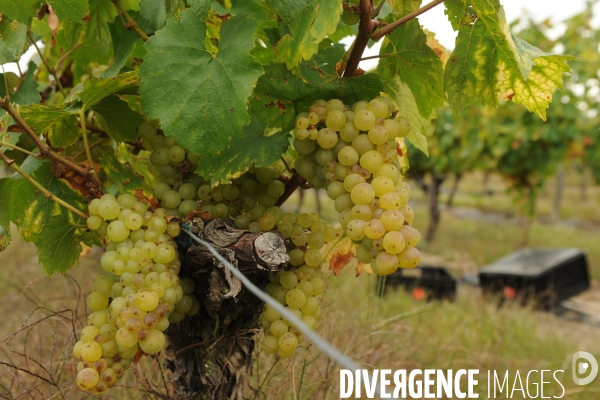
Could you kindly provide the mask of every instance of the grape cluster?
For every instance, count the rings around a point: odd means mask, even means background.
[[[148,171],[158,179],[153,189],[154,195],[160,202],[161,207],[165,210],[167,216],[185,217],[188,213],[199,209],[199,189],[205,182],[200,176],[193,174],[200,159],[198,155],[181,148],[173,138],[160,134],[151,122],[143,122],[137,130],[142,139],[142,144],[145,149],[151,151]]]
[[[166,210],[159,208],[150,212],[147,203],[139,201],[132,194],[123,194],[116,198],[108,193],[101,198],[92,200],[88,206],[90,216],[87,221],[88,227],[104,236],[107,242],[106,251],[101,258],[102,271],[94,280],[93,291],[87,299],[87,306],[94,311],[87,318],[88,325],[82,330],[80,339],[73,348],[74,356],[80,360],[76,381],[79,388],[99,394],[114,386],[138,353],[154,354],[165,348],[165,337],[163,333],[171,323],[179,322],[187,315],[196,315],[200,309],[200,302],[193,296],[194,284],[190,279],[179,280],[178,275],[181,266],[174,237],[178,236],[181,228],[179,222],[168,222]]]
[[[368,102],[360,100],[350,108],[338,99],[315,101],[307,113],[302,113],[296,116],[293,146],[300,155],[295,162],[295,170],[314,187],[326,189],[328,195],[335,203],[335,209],[340,213],[339,220],[347,236],[357,245],[356,256],[359,261],[369,264],[377,275],[389,275],[399,268],[415,268],[421,259],[416,247],[420,240],[420,233],[411,226],[414,216],[413,210],[407,205],[411,192],[409,185],[402,181],[396,139],[406,136],[410,130],[410,124],[407,118],[397,115],[394,104],[387,97],[378,97]]]

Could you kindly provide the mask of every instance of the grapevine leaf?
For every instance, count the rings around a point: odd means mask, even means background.
[[[343,55],[343,48],[335,45],[322,50],[310,61],[301,63],[298,69],[300,76],[294,74],[287,69],[285,65],[275,63],[265,67],[265,75],[259,78],[254,94],[250,102],[251,111],[262,121],[272,127],[280,127],[285,130],[291,127],[296,115],[300,112],[307,111],[314,99],[319,98],[327,99],[338,98],[348,104],[378,96],[382,90],[383,86],[379,75],[367,74],[351,78],[340,78],[335,71],[335,63]]]
[[[7,19],[0,19],[0,64],[16,61],[26,48],[27,37],[26,33],[28,28],[23,24],[18,22],[17,20],[11,21]],[[0,10],[5,11],[1,5],[2,0],[0,0]]]
[[[139,38],[138,34],[134,31],[125,29],[124,25],[119,21],[109,25],[113,46],[114,58],[113,65],[98,75],[101,78],[111,78],[117,75],[125,64],[128,58],[132,53]]]
[[[113,94],[136,94],[139,84],[139,77],[136,71],[126,72],[111,78],[90,78],[74,87],[70,92],[65,102],[81,101],[85,104],[86,109],[90,109],[104,98]]]
[[[20,132],[11,132],[9,129],[10,122],[11,120],[10,115],[2,110],[0,113],[0,141],[14,145],[19,141]],[[0,151],[3,152],[11,149],[6,146],[0,146]]]
[[[388,0],[388,4],[390,5],[392,10],[398,17],[402,17],[420,8],[421,0]]]
[[[52,216],[60,215],[73,224],[79,217],[50,199],[45,197],[37,188],[19,174],[13,174],[3,186],[4,190],[0,192],[0,208],[7,210],[11,221],[21,228],[21,234],[26,241],[37,242],[44,223]],[[30,156],[21,165],[22,169],[53,194],[79,209],[84,211],[87,200],[54,175],[51,170],[51,161],[47,159],[41,160]]]
[[[144,182],[143,178],[136,174],[134,170],[127,164],[123,163],[115,156],[109,153],[104,153],[103,158],[102,167],[104,171],[110,178],[116,182],[119,187],[128,192],[134,192],[139,189],[151,194],[152,192],[151,188]]]
[[[19,87],[15,94],[11,98],[11,102],[21,105],[29,105],[39,103],[41,99],[41,95],[38,91],[37,86],[38,86],[35,80],[35,73],[38,66],[33,62],[29,62],[28,70]]]
[[[430,114],[426,117],[421,114],[419,110],[411,88],[397,76],[390,79],[384,80],[385,92],[390,96],[397,106],[399,111],[399,115],[403,116],[409,119],[411,126],[411,130],[407,138],[413,145],[428,156],[427,140],[425,135],[431,124],[431,120],[437,116],[436,111],[432,110]]]
[[[469,8],[466,0],[446,0],[444,3],[446,8],[445,13],[452,25],[452,27],[456,32],[459,28]]]
[[[48,0],[54,11],[60,20],[69,20],[79,22],[85,17],[88,8],[88,4],[87,0]]]
[[[10,19],[25,23],[28,27],[31,23],[31,21],[36,12],[38,5],[42,2],[39,0],[0,0],[0,9],[2,14],[6,16]]]
[[[79,132],[76,113],[58,109],[49,106],[37,104],[34,104],[29,106],[21,107],[19,109],[21,116],[39,135],[47,132],[49,141],[53,146],[65,148],[75,143],[79,138]]]
[[[91,109],[96,113],[100,127],[106,131],[112,139],[118,142],[136,141],[137,128],[144,120],[143,116],[129,108],[128,103],[120,99],[115,94],[104,98]]]
[[[149,31],[154,32],[164,27],[166,22],[167,15],[165,7],[165,0],[142,0],[140,4],[140,14],[142,18],[146,21],[147,25],[145,26]]]
[[[253,165],[259,166],[269,166],[279,159],[289,146],[289,133],[285,132],[279,132],[267,137],[264,134],[266,125],[258,120],[257,118],[253,118],[248,126],[242,128],[242,137],[231,142],[230,147],[224,150],[219,154],[204,155],[199,165],[196,172],[201,175],[210,179],[213,183],[230,180],[238,176]]]
[[[543,52],[511,34],[501,6],[497,0],[470,0],[471,9],[477,17],[473,24],[461,23],[455,48],[445,69],[444,86],[452,106],[455,110],[462,110],[468,105],[478,101],[486,105],[497,106],[500,99],[512,99],[515,103],[524,105],[530,112],[535,112],[541,119],[546,120],[546,111],[552,99],[553,92],[562,86],[563,74],[571,71],[566,61],[573,57],[556,55]]]
[[[148,53],[140,71],[142,81],[140,92],[144,109],[151,118],[159,118],[165,134],[173,136],[181,146],[200,154],[212,153],[225,149],[232,138],[240,135],[241,128],[250,121],[246,102],[258,77],[263,73],[262,67],[247,53],[254,47],[254,33],[258,23],[247,16],[235,16],[222,23],[220,35],[219,50],[216,55],[209,53],[205,47],[206,23],[198,18],[191,9],[179,13],[179,19],[170,19],[165,28],[157,32],[146,44]]]
[[[380,53],[393,55],[380,59],[378,66],[378,71],[386,80],[396,76],[410,88],[420,114],[428,117],[435,108],[443,106],[445,101],[443,86],[443,72],[441,58],[427,44],[427,37],[420,27],[418,20],[414,19],[400,26],[384,39]]]
[[[281,21],[282,37],[276,47],[276,60],[287,64],[290,69],[296,66],[303,60],[308,60],[317,53],[319,43],[330,34],[334,33],[343,10],[342,2],[338,0],[267,0],[267,4],[277,13]]]
[[[38,249],[39,261],[43,266],[44,270],[49,277],[55,272],[64,273],[78,263],[79,257],[82,249],[77,231],[78,226],[72,223],[63,215],[55,215],[47,220],[43,225],[36,244]]]

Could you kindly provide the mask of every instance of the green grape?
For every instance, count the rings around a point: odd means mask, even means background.
[[[191,310],[191,309],[193,305],[193,301],[192,297],[185,295],[183,296],[182,296],[181,300],[176,303],[175,306],[176,311],[180,312],[181,313],[186,313]]]
[[[399,136],[400,130],[400,126],[397,121],[388,119],[383,120],[383,126],[388,132],[390,140],[391,139]]]
[[[330,199],[334,200],[338,198],[340,196],[346,193],[346,191],[343,182],[339,182],[335,181],[337,182],[332,182],[327,188],[327,194]]]
[[[277,174],[275,170],[273,168],[269,167],[259,167],[256,172],[256,177],[258,181],[258,182],[267,184],[271,182],[273,180],[277,178]]]
[[[407,225],[403,225],[400,229],[399,231],[403,236],[406,242],[406,246],[416,247],[419,244],[420,240],[420,233],[415,229]]]
[[[264,214],[258,221],[258,226],[261,231],[265,232],[274,229],[275,225],[275,218],[270,214]]]
[[[358,245],[355,251],[356,253],[356,258],[361,262],[367,264],[371,263],[372,259],[372,257],[370,253],[370,250],[366,249],[364,246],[360,245],[359,247]]]
[[[334,147],[338,141],[338,137],[337,133],[333,130],[329,128],[324,128],[319,131],[319,135],[317,141],[320,146],[325,149],[330,149]]]
[[[177,146],[173,146],[171,147],[170,147],[168,152],[169,160],[174,163],[178,163],[184,160],[186,155],[184,150],[181,147]]]
[[[276,354],[279,348],[279,340],[276,336],[268,335],[263,339],[262,343],[262,347],[265,352],[269,354]]]
[[[338,234],[336,229],[332,226],[327,226],[327,227],[324,233],[323,233],[326,243],[332,242],[333,241],[337,238]]]
[[[346,227],[346,233],[351,240],[356,241],[360,241],[365,237],[365,233],[364,229],[367,221],[361,220],[351,220]]]
[[[310,248],[317,250],[321,249],[325,244],[325,240],[324,235],[320,232],[316,231],[312,231],[308,236],[308,244]]]
[[[355,126],[353,122],[346,122],[346,123],[339,133],[342,140],[346,142],[351,142],[359,136],[360,132],[360,130]]]
[[[343,110],[339,110],[335,109],[328,113],[326,117],[326,127],[335,131],[339,131],[343,128],[346,123],[346,117]]]
[[[81,347],[82,345],[91,341],[99,334],[100,334],[100,329],[94,326],[88,326],[83,328],[80,334],[81,343]]]
[[[371,129],[375,125],[376,119],[376,115],[370,110],[366,109],[362,109],[357,111],[355,109],[355,114],[354,123],[357,128],[362,131],[367,131]]]
[[[297,246],[304,246],[307,244],[308,238],[308,233],[307,233],[303,231],[299,231],[301,232],[296,232],[292,233],[291,240],[292,238],[292,243]]]
[[[91,368],[85,368],[78,372],[76,379],[77,386],[83,390],[90,390],[94,388],[98,383],[100,379],[99,373],[95,369]]]
[[[373,144],[378,145],[382,145],[386,143],[389,139],[389,134],[387,130],[384,126],[380,125],[374,125],[368,132],[368,137]]]
[[[162,350],[166,346],[166,342],[164,334],[160,330],[152,329],[147,331],[147,335],[144,339],[139,341],[139,346],[142,350],[148,354],[153,354],[157,353]]]
[[[384,99],[380,98],[375,98],[368,103],[367,110],[369,110],[378,118],[385,118],[389,116],[392,110],[389,110],[387,103]]]
[[[177,208],[181,202],[182,199],[178,192],[174,190],[171,190],[164,193],[163,198],[163,203],[166,207],[167,208]]]
[[[281,319],[281,314],[274,308],[268,304],[266,304],[263,311],[263,314],[262,314],[267,321],[273,322]]]
[[[359,159],[359,156],[357,152],[354,148],[350,146],[346,146],[339,152],[338,157],[340,163],[345,166],[349,166],[358,163]]]
[[[343,186],[346,192],[352,192],[352,189],[359,184],[364,183],[367,181],[361,176],[357,174],[350,174],[344,179]]]
[[[223,196],[225,199],[230,201],[235,199],[239,197],[240,193],[240,190],[234,185],[226,185],[223,189]]]
[[[312,153],[316,148],[317,144],[316,141],[310,140],[300,140],[296,137],[293,141],[293,146],[296,151],[301,155],[308,155]]]
[[[378,275],[385,276],[391,274],[397,270],[399,265],[399,261],[397,256],[389,253],[383,250],[376,258],[376,263]]]
[[[317,250],[309,249],[304,254],[304,260],[307,265],[313,267],[317,267],[321,265],[322,261],[322,257],[321,253]]]
[[[404,205],[400,208],[400,212],[403,214],[405,223],[409,225],[411,225],[413,221],[414,217],[414,211],[408,206]]]
[[[353,219],[366,221],[370,220],[373,214],[373,212],[369,206],[364,204],[358,204],[360,205],[355,205],[351,210],[351,215]]]
[[[308,138],[309,137],[308,130],[306,129],[295,129],[294,132],[295,137],[300,140],[304,140]]]
[[[298,282],[297,276],[292,272],[290,271],[285,271],[280,275],[279,280],[279,282],[282,287],[288,290],[293,289],[295,288]]]
[[[104,200],[99,204],[98,211],[100,215],[106,220],[113,220],[117,218],[121,210],[119,204],[114,200]]]
[[[91,215],[87,220],[87,224],[88,228],[92,230],[96,230],[100,228],[102,224],[102,218],[96,215]]]
[[[310,123],[309,119],[306,117],[303,116],[296,119],[296,127],[299,129],[306,129],[309,127]]]
[[[311,227],[313,222],[312,215],[308,213],[303,213],[298,216],[298,223],[302,228],[307,229]]]
[[[352,197],[350,193],[346,193],[342,195],[335,199],[334,203],[334,207],[337,212],[340,213],[347,209],[351,209],[355,203],[353,201]],[[363,185],[362,184],[356,185],[355,188],[360,185]]]
[[[270,197],[278,198],[281,197],[285,192],[285,184],[282,182],[278,180],[274,180],[268,184],[267,191]]]
[[[99,207],[102,201],[103,200],[98,199],[94,199],[90,201],[88,205],[88,210],[91,216],[92,215],[99,215]]]
[[[399,128],[398,137],[403,137],[407,136],[410,132],[411,130],[411,126],[410,122],[407,118],[400,116],[399,116],[395,118],[395,120],[398,124]]]
[[[199,198],[203,201],[209,201],[212,199],[213,193],[213,189],[209,186],[211,185],[201,185],[197,193]]]
[[[317,175],[317,168],[316,164],[311,161],[310,159],[303,156],[299,156],[295,162],[295,167],[297,172],[304,178],[309,179]]]
[[[306,295],[302,290],[294,288],[288,291],[286,295],[286,303],[290,308],[299,309],[305,305],[306,301]]]
[[[135,231],[141,228],[143,223],[143,219],[142,216],[136,213],[131,213],[125,220],[125,224],[127,228],[131,231]],[[109,227],[110,229],[110,225],[109,223]],[[112,221],[111,224],[113,223]]]
[[[401,206],[399,197],[394,193],[390,192],[385,194],[380,197],[380,205],[383,210],[399,210]]]
[[[154,258],[155,261],[159,263],[166,264],[170,263],[175,258],[176,254],[175,250],[169,243],[163,243],[158,246],[156,255]]]
[[[88,361],[92,362],[97,360],[102,357],[102,348],[100,344],[94,341],[90,341],[82,345],[81,350],[81,357],[84,361]]]
[[[366,222],[365,229],[365,235],[369,238],[374,240],[383,237],[386,231],[384,225],[380,220],[376,219],[372,219]]]
[[[289,327],[286,323],[281,320],[275,320],[271,325],[270,330],[271,334],[277,338],[281,337],[284,334],[288,332],[289,328]]]
[[[144,290],[137,293],[135,297],[135,303],[141,310],[146,311],[151,311],[157,307],[159,302],[159,298],[157,294],[150,290]]]
[[[248,216],[241,214],[243,215],[239,215],[235,218],[234,223],[237,228],[242,229],[247,228],[250,222],[250,220],[248,217]]]
[[[391,193],[394,189],[394,185],[393,181],[389,178],[384,176],[380,176],[373,179],[371,183],[375,191],[376,197],[380,197],[387,193]]]
[[[360,166],[372,173],[376,172],[383,164],[383,159],[381,155],[378,151],[374,150],[370,150],[363,154],[360,158]]]
[[[126,209],[130,209],[134,207],[137,202],[137,198],[131,194],[125,193],[126,194],[122,194],[117,198],[117,202],[122,208]]]
[[[342,14],[341,17],[342,22],[347,25],[353,25],[357,24],[360,20],[360,14],[344,9]]]
[[[326,101],[325,106],[325,112],[328,114],[335,110],[338,110],[343,112],[345,109],[345,107],[342,101],[338,99],[331,99],[328,101]]]
[[[386,231],[397,231],[401,229],[404,225],[404,215],[400,211],[396,210],[388,210],[381,215],[380,220],[384,225]]]
[[[405,248],[406,244],[405,239],[401,232],[393,231],[385,234],[383,241],[383,246],[386,251],[391,254],[395,255],[401,252]]]
[[[191,212],[192,211],[196,211],[200,208],[198,204],[195,200],[183,200],[180,204],[178,208],[178,211],[180,215],[185,216]]]
[[[184,200],[191,200],[195,198],[197,194],[197,190],[195,186],[193,184],[189,183],[185,183],[180,186],[178,190],[180,198]]]
[[[398,169],[392,164],[386,163],[381,165],[381,166],[377,171],[373,173],[373,177],[375,178],[381,176],[387,177],[387,178],[391,179],[395,185],[398,181],[399,177],[399,173]],[[398,190],[396,186],[394,190]]]
[[[347,208],[340,212],[339,218],[339,222],[342,227],[342,228],[346,228],[348,224],[352,219],[351,214],[351,208]]]
[[[101,310],[102,309],[108,306],[108,297],[103,295],[98,292],[93,292],[88,296],[87,301],[87,303],[88,307],[95,311]]]
[[[290,258],[290,263],[294,266],[299,266],[303,264],[304,262],[304,253],[302,250],[298,249],[292,249],[288,254]]]
[[[353,187],[351,194],[351,199],[352,203],[357,204],[369,204],[375,197],[375,192],[371,184],[367,183],[360,183]]]
[[[330,161],[334,159],[334,155],[332,150],[328,149],[319,148],[316,152],[315,157],[316,155],[316,160],[319,165],[324,166]]]
[[[279,338],[279,351],[283,351],[285,353],[292,353],[295,351],[298,346],[298,338],[293,334],[289,332],[287,332]]]
[[[319,301],[316,297],[310,296],[311,297],[307,297],[306,301],[303,307],[301,307],[301,310],[304,315],[314,315],[320,307]],[[318,278],[312,278],[315,279],[320,279]],[[313,291],[314,293],[314,288]]]
[[[348,169],[347,167],[342,165],[343,164],[339,164],[337,165],[336,166],[334,172],[335,177],[340,181],[343,181],[348,174]]]
[[[360,134],[353,140],[351,145],[355,149],[359,156],[361,156],[366,153],[374,149],[374,145],[369,138],[367,134]]]

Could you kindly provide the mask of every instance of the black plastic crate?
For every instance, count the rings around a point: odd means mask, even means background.
[[[394,273],[386,277],[385,282],[385,287],[386,291],[390,287],[403,287],[408,291],[412,291],[415,289],[422,289],[428,300],[453,300],[456,298],[457,286],[457,282],[445,267],[423,266],[414,269],[408,270],[399,269]],[[380,291],[381,296],[384,292]]]
[[[479,277],[482,290],[487,293],[501,294],[505,298],[514,298],[522,302],[534,301],[538,307],[549,309],[555,307],[562,301],[589,288],[590,284],[587,261],[585,253],[578,249],[573,248],[561,249],[535,249],[527,248],[504,257],[481,269]]]

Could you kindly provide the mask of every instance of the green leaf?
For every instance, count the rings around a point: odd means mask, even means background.
[[[329,35],[335,32],[340,17],[343,11],[342,2],[338,0],[267,0],[267,4],[277,13],[281,20],[282,37],[277,46],[276,59],[280,62],[285,62],[289,68],[295,67],[303,60],[309,60],[318,50],[319,43]]]
[[[104,98],[91,109],[95,111],[100,127],[107,132],[112,139],[118,142],[135,141],[137,133],[137,128],[144,120],[143,116],[129,108],[128,103],[119,99],[115,94]]]
[[[266,126],[256,118],[253,118],[248,126],[244,127],[242,131],[242,137],[231,142],[230,147],[224,150],[219,154],[212,154],[203,156],[196,171],[199,174],[215,183],[219,181],[228,181],[240,175],[253,165],[259,166],[269,166],[279,159],[289,146],[289,138],[290,136],[288,132],[279,132],[267,137],[264,135]]]
[[[133,51],[136,43],[140,38],[136,32],[132,30],[126,30],[120,20],[118,20],[114,23],[109,25],[113,46],[114,58],[113,65],[98,75],[101,78],[111,78],[117,75],[120,71]]]
[[[427,37],[421,28],[417,20],[413,19],[397,28],[385,38],[379,54],[390,54],[394,56],[381,58],[378,65],[378,72],[386,79],[390,79],[396,76],[407,85],[411,91],[421,116],[428,117],[436,108],[444,105],[445,97],[443,86],[443,64],[440,58],[427,44]]]
[[[86,109],[90,109],[104,98],[113,94],[136,94],[139,84],[139,76],[135,70],[130,72],[126,72],[111,78],[90,78],[74,87],[70,92],[64,102],[68,103],[76,101],[80,101],[84,103]]]
[[[402,17],[410,13],[419,9],[421,2],[420,0],[388,0],[388,4],[390,5],[393,12],[398,15],[395,17]]]
[[[0,113],[0,141],[11,144],[16,145],[19,139],[20,132],[11,132],[8,130],[11,120],[10,115],[3,110]],[[11,149],[6,146],[0,146],[0,151],[4,152]]]
[[[247,16],[234,16],[223,23],[221,28],[218,54],[214,56],[207,51],[204,42],[207,27],[204,21],[198,19],[191,9],[179,13],[179,20],[169,19],[166,27],[156,33],[146,44],[148,53],[140,70],[142,81],[140,92],[144,109],[151,118],[159,118],[164,133],[174,137],[180,145],[200,154],[213,153],[227,147],[231,139],[240,136],[241,128],[250,121],[246,102],[258,77],[263,73],[262,67],[247,53],[254,47],[254,34],[258,23]]]
[[[444,4],[446,8],[445,13],[451,23],[454,30],[458,30],[464,18],[467,14],[470,9],[468,5],[466,0],[445,0]]]
[[[0,19],[0,64],[16,61],[26,49],[27,37],[26,33],[28,28],[23,24],[18,22],[17,20],[11,21],[7,19]],[[3,0],[0,0],[0,10],[5,11],[1,5]]]
[[[88,5],[87,0],[48,0],[54,11],[60,20],[69,20],[79,22],[84,18],[88,9]]]
[[[25,76],[21,82],[19,87],[15,94],[11,98],[11,102],[21,105],[27,105],[36,104],[41,101],[41,96],[37,89],[38,87],[37,83],[35,80],[35,73],[37,69],[37,65],[33,62],[29,62],[27,72]]]
[[[563,74],[571,71],[566,61],[573,57],[548,54],[511,35],[501,4],[496,0],[470,0],[471,10],[478,16],[473,24],[461,23],[455,49],[451,55],[445,69],[444,86],[452,106],[455,110],[462,110],[468,105],[479,101],[484,104],[496,107],[500,99],[512,99],[515,103],[524,105],[530,112],[535,112],[541,119],[546,120],[546,111],[552,99],[553,92],[562,86]]]
[[[402,82],[397,75],[393,78],[384,80],[384,92],[389,95],[397,106],[399,111],[399,115],[403,116],[409,119],[411,126],[411,130],[407,138],[413,145],[427,155],[429,155],[427,143],[427,139],[425,135],[431,124],[431,120],[437,116],[435,109],[426,118],[421,114],[419,110],[415,99],[413,93],[406,83]]]
[[[11,19],[17,20],[29,26],[33,17],[35,16],[38,6],[42,2],[39,0],[0,0],[0,7],[1,13]]]
[[[0,209],[0,253],[7,247],[9,243],[11,238],[10,231],[10,216],[9,212],[8,207],[1,206]],[[2,199],[8,198],[9,194],[8,190],[10,186],[10,182],[9,178],[0,179],[0,205],[2,205]]]
[[[56,215],[45,221],[36,244],[38,248],[39,260],[48,276],[52,276],[54,272],[64,273],[78,263],[80,254],[82,250],[80,242],[80,238],[77,233],[78,229],[78,225],[72,223],[63,215]]]
[[[380,76],[373,74],[365,74],[358,77],[348,78],[340,78],[335,71],[335,64],[345,51],[338,45],[323,49],[311,60],[300,64],[298,69],[300,76],[294,74],[282,64],[272,64],[265,67],[265,75],[259,78],[256,88],[250,102],[251,112],[270,127],[279,127],[286,130],[290,128],[297,114],[308,110],[314,99],[320,98],[324,99],[339,98],[347,104],[352,104],[357,101],[378,97],[383,87]]]
[[[114,181],[116,182],[119,187],[128,192],[134,192],[139,189],[149,194],[152,194],[152,189],[145,182],[142,177],[135,173],[135,171],[127,164],[120,162],[117,157],[109,153],[105,153],[103,157],[102,168],[107,175]]]
[[[165,26],[166,20],[167,15],[165,7],[165,0],[142,0],[140,4],[140,14],[147,24],[144,27],[147,31],[154,32],[161,29]]]
[[[4,251],[9,244],[11,239],[10,231],[10,225],[8,225],[6,229],[1,225],[0,226],[0,252]]]
[[[13,174],[7,181],[0,186],[0,210],[7,210],[11,221],[21,228],[21,233],[24,239],[36,243],[43,227],[44,222],[54,215],[61,215],[73,224],[81,218],[47,198],[36,188],[19,174]],[[87,200],[65,183],[52,174],[50,160],[41,160],[30,156],[22,163],[21,168],[52,193],[80,210],[85,210]]]
[[[41,134],[47,133],[50,143],[55,147],[65,148],[75,143],[79,138],[79,130],[77,122],[77,113],[58,109],[49,106],[37,104],[34,104],[29,106],[21,107],[19,109],[21,117],[33,128],[36,133]]]

